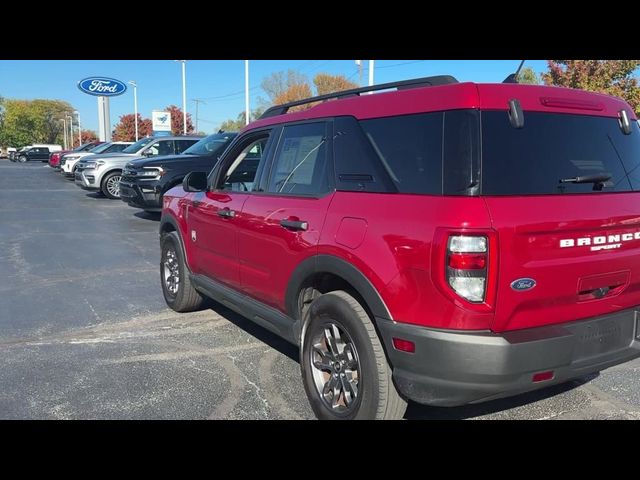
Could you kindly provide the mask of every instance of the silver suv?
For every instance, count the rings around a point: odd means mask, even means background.
[[[150,157],[164,155],[178,155],[204,137],[200,136],[162,136],[160,137],[147,137],[140,140],[118,153],[92,155],[87,158],[82,159],[77,163],[74,177],[76,185],[86,190],[100,191],[107,197],[111,199],[119,199],[119,186],[122,170],[129,161],[141,157]]]

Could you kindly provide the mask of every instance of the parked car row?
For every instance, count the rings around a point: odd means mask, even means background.
[[[401,419],[409,400],[428,405],[455,406],[509,396],[582,377],[640,356],[640,128],[632,108],[621,99],[577,90],[533,85],[460,83],[452,76],[438,76],[355,89],[272,107],[239,134],[217,134],[199,140],[192,137],[147,137],[116,154],[94,154],[78,160],[74,181],[83,189],[99,191],[143,210],[160,210],[160,280],[166,304],[177,312],[197,311],[213,298],[299,347],[302,381],[315,415],[325,419]]]
[[[51,153],[48,162],[50,166],[59,170],[59,163],[62,156],[67,153],[72,152],[83,152],[88,151],[100,145],[105,142],[97,141],[93,141],[81,145],[73,149],[69,150],[63,150]]]
[[[48,144],[35,144],[16,149],[11,149],[8,154],[9,161],[24,163],[30,161],[38,161],[47,162],[51,153],[61,151],[62,147],[60,145]]]

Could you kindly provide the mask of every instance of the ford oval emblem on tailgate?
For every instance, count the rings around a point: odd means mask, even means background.
[[[511,288],[516,291],[525,291],[533,289],[536,285],[536,281],[531,278],[522,278],[516,280],[511,283]]]

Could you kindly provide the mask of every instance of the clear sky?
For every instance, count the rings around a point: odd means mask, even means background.
[[[80,112],[82,127],[98,131],[97,99],[81,92],[77,87],[77,81],[89,76],[103,76],[115,78],[125,82],[133,79],[138,85],[138,108],[141,115],[150,119],[152,110],[160,110],[173,103],[182,108],[182,84],[180,63],[170,60],[111,61],[101,60],[73,60],[11,61],[1,60],[0,65],[0,96],[19,99],[56,99],[68,101]],[[244,109],[244,60],[193,60],[186,63],[187,109],[195,122],[195,104],[191,99],[204,99],[206,103],[199,106],[199,130],[211,134],[225,119],[234,118]],[[451,74],[461,81],[500,82],[517,68],[520,60],[375,60],[375,84],[432,75]],[[359,79],[357,67],[354,60],[250,60],[250,107],[255,108],[258,96],[267,97],[260,87],[261,80],[273,72],[291,69],[297,70],[311,78],[317,73],[343,74],[357,83]],[[116,124],[120,115],[134,112],[133,88],[129,86],[127,93],[110,99],[111,123]],[[546,60],[528,60],[525,65],[531,67],[538,73],[546,71]],[[364,60],[363,82],[367,84],[368,76],[367,69],[368,61]]]

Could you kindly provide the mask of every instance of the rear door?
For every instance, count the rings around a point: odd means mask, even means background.
[[[485,111],[482,115],[482,191],[499,241],[499,269],[496,316],[492,326],[493,331],[520,329],[586,318],[640,305],[640,192],[640,133],[636,123],[630,136],[623,134],[616,118],[536,112],[525,112],[524,128],[514,129],[509,122],[507,112]]]
[[[246,200],[238,226],[238,235],[241,285],[244,291],[253,297],[284,312],[284,298],[288,283],[294,270],[304,259],[317,253],[317,246],[329,205],[333,196],[333,191],[330,156],[331,148],[330,124],[324,120],[290,125],[283,127],[268,173],[257,190]]]
[[[37,149],[35,158],[39,160],[44,161],[48,159],[49,155],[49,149],[45,147],[41,147]]]

